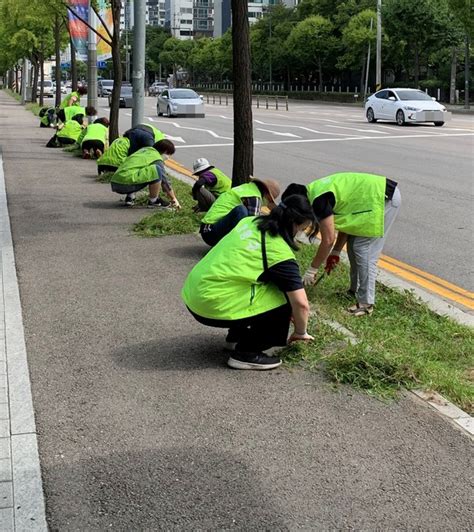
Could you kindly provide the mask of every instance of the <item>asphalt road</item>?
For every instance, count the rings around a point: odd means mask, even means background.
[[[431,124],[401,127],[388,123],[367,124],[362,109],[353,107],[290,102],[290,111],[254,109],[255,176],[276,178],[284,186],[292,182],[308,183],[314,178],[342,171],[359,171],[385,175],[399,182],[403,200],[402,210],[387,242],[384,253],[469,290],[474,290],[473,269],[473,239],[474,115],[455,115],[442,129]],[[233,111],[231,106],[206,105],[206,119],[157,117],[155,98],[146,98],[145,109],[146,120],[173,138],[179,150],[174,158],[189,168],[197,157],[205,157],[230,175],[232,166]],[[121,110],[121,130],[129,129],[131,121],[131,109]],[[108,112],[105,100],[101,101],[100,112]]]
[[[197,235],[147,239],[130,236],[130,225],[149,213],[141,208],[123,210],[109,186],[95,182],[95,164],[44,146],[52,131],[37,128],[38,120],[0,92],[0,144],[3,151],[9,207],[22,304],[49,524],[52,531],[139,530],[394,530],[468,530],[472,525],[472,441],[431,410],[406,397],[387,404],[343,386],[335,391],[322,374],[296,369],[261,373],[232,371],[225,366],[226,355],[222,350],[223,332],[200,326],[185,309],[179,295],[185,275],[207,249]]]

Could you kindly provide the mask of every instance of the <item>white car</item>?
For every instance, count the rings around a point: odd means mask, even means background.
[[[203,117],[205,116],[204,105],[202,99],[194,90],[177,88],[178,89],[166,89],[157,96],[157,112],[158,116],[162,116],[164,114],[169,117],[176,116],[184,116]]]
[[[55,87],[52,81],[50,80],[44,80],[43,83],[43,96],[46,97],[54,97],[55,93]],[[37,89],[37,96],[40,96],[41,84],[39,81]]]
[[[395,121],[400,126],[410,123],[419,123],[434,122],[435,126],[443,126],[446,121],[450,119],[451,115],[444,106],[439,103],[423,91],[415,89],[384,89],[375,93],[368,98],[365,105],[365,109],[367,121],[371,123],[381,120]]]

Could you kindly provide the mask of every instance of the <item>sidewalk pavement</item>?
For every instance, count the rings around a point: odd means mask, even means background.
[[[37,128],[37,119],[0,92],[0,133],[32,388],[48,524],[52,530],[255,530],[415,528],[469,530],[473,517],[470,483],[472,441],[420,402],[408,397],[387,404],[343,386],[335,391],[321,373],[281,369],[268,372],[241,372],[228,369],[222,348],[224,332],[199,326],[183,307],[179,294],[186,273],[207,250],[197,235],[142,239],[129,234],[131,224],[150,212],[140,208],[122,209],[107,185],[94,181],[95,164],[43,146],[53,132]]]

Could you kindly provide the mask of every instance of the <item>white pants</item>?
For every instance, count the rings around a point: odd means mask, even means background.
[[[358,303],[363,304],[374,304],[375,300],[375,292],[377,272],[377,263],[383,248],[385,240],[390,229],[398,214],[401,204],[401,196],[398,186],[394,192],[392,199],[385,202],[384,229],[384,236],[379,238],[352,236],[348,236],[347,248],[350,265],[350,289],[355,292]]]

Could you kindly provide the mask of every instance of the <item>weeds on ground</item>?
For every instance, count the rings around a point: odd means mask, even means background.
[[[139,236],[148,237],[156,237],[168,235],[185,234],[196,232],[199,228],[201,215],[194,213],[192,209],[195,203],[191,195],[191,187],[187,184],[170,176],[170,181],[182,208],[178,211],[158,211],[145,217],[133,227],[133,232]],[[137,196],[136,204],[146,204],[149,195],[145,194],[141,196]]]
[[[21,96],[20,94],[16,92],[11,90],[11,89],[6,88],[4,89],[3,89],[7,94],[14,98],[18,101],[21,101]]]
[[[345,295],[348,285],[348,267],[342,264],[316,287],[309,290],[308,295],[316,314],[316,324],[311,330],[317,338],[316,342],[306,345],[302,356],[311,365],[320,364],[331,379],[338,383],[346,383],[379,397],[393,397],[402,388],[419,388],[437,391],[470,413],[474,413],[474,386],[472,369],[474,365],[474,332],[470,329],[431,311],[408,290],[402,293],[378,284],[375,311],[371,316],[356,318],[344,311],[352,302]],[[328,331],[318,320],[318,316],[338,322],[355,334],[359,341],[355,346],[346,342],[329,355],[325,355],[318,337],[322,335],[325,345],[340,339],[340,334]],[[303,246],[297,255],[302,269],[308,265],[316,249],[311,246]]]
[[[96,181],[100,182],[101,183],[110,183],[113,175],[114,175],[114,172],[103,172],[103,173],[99,175],[96,177]]]
[[[25,105],[25,109],[31,111],[34,115],[39,116],[39,113],[42,108],[38,103],[28,103]]]

